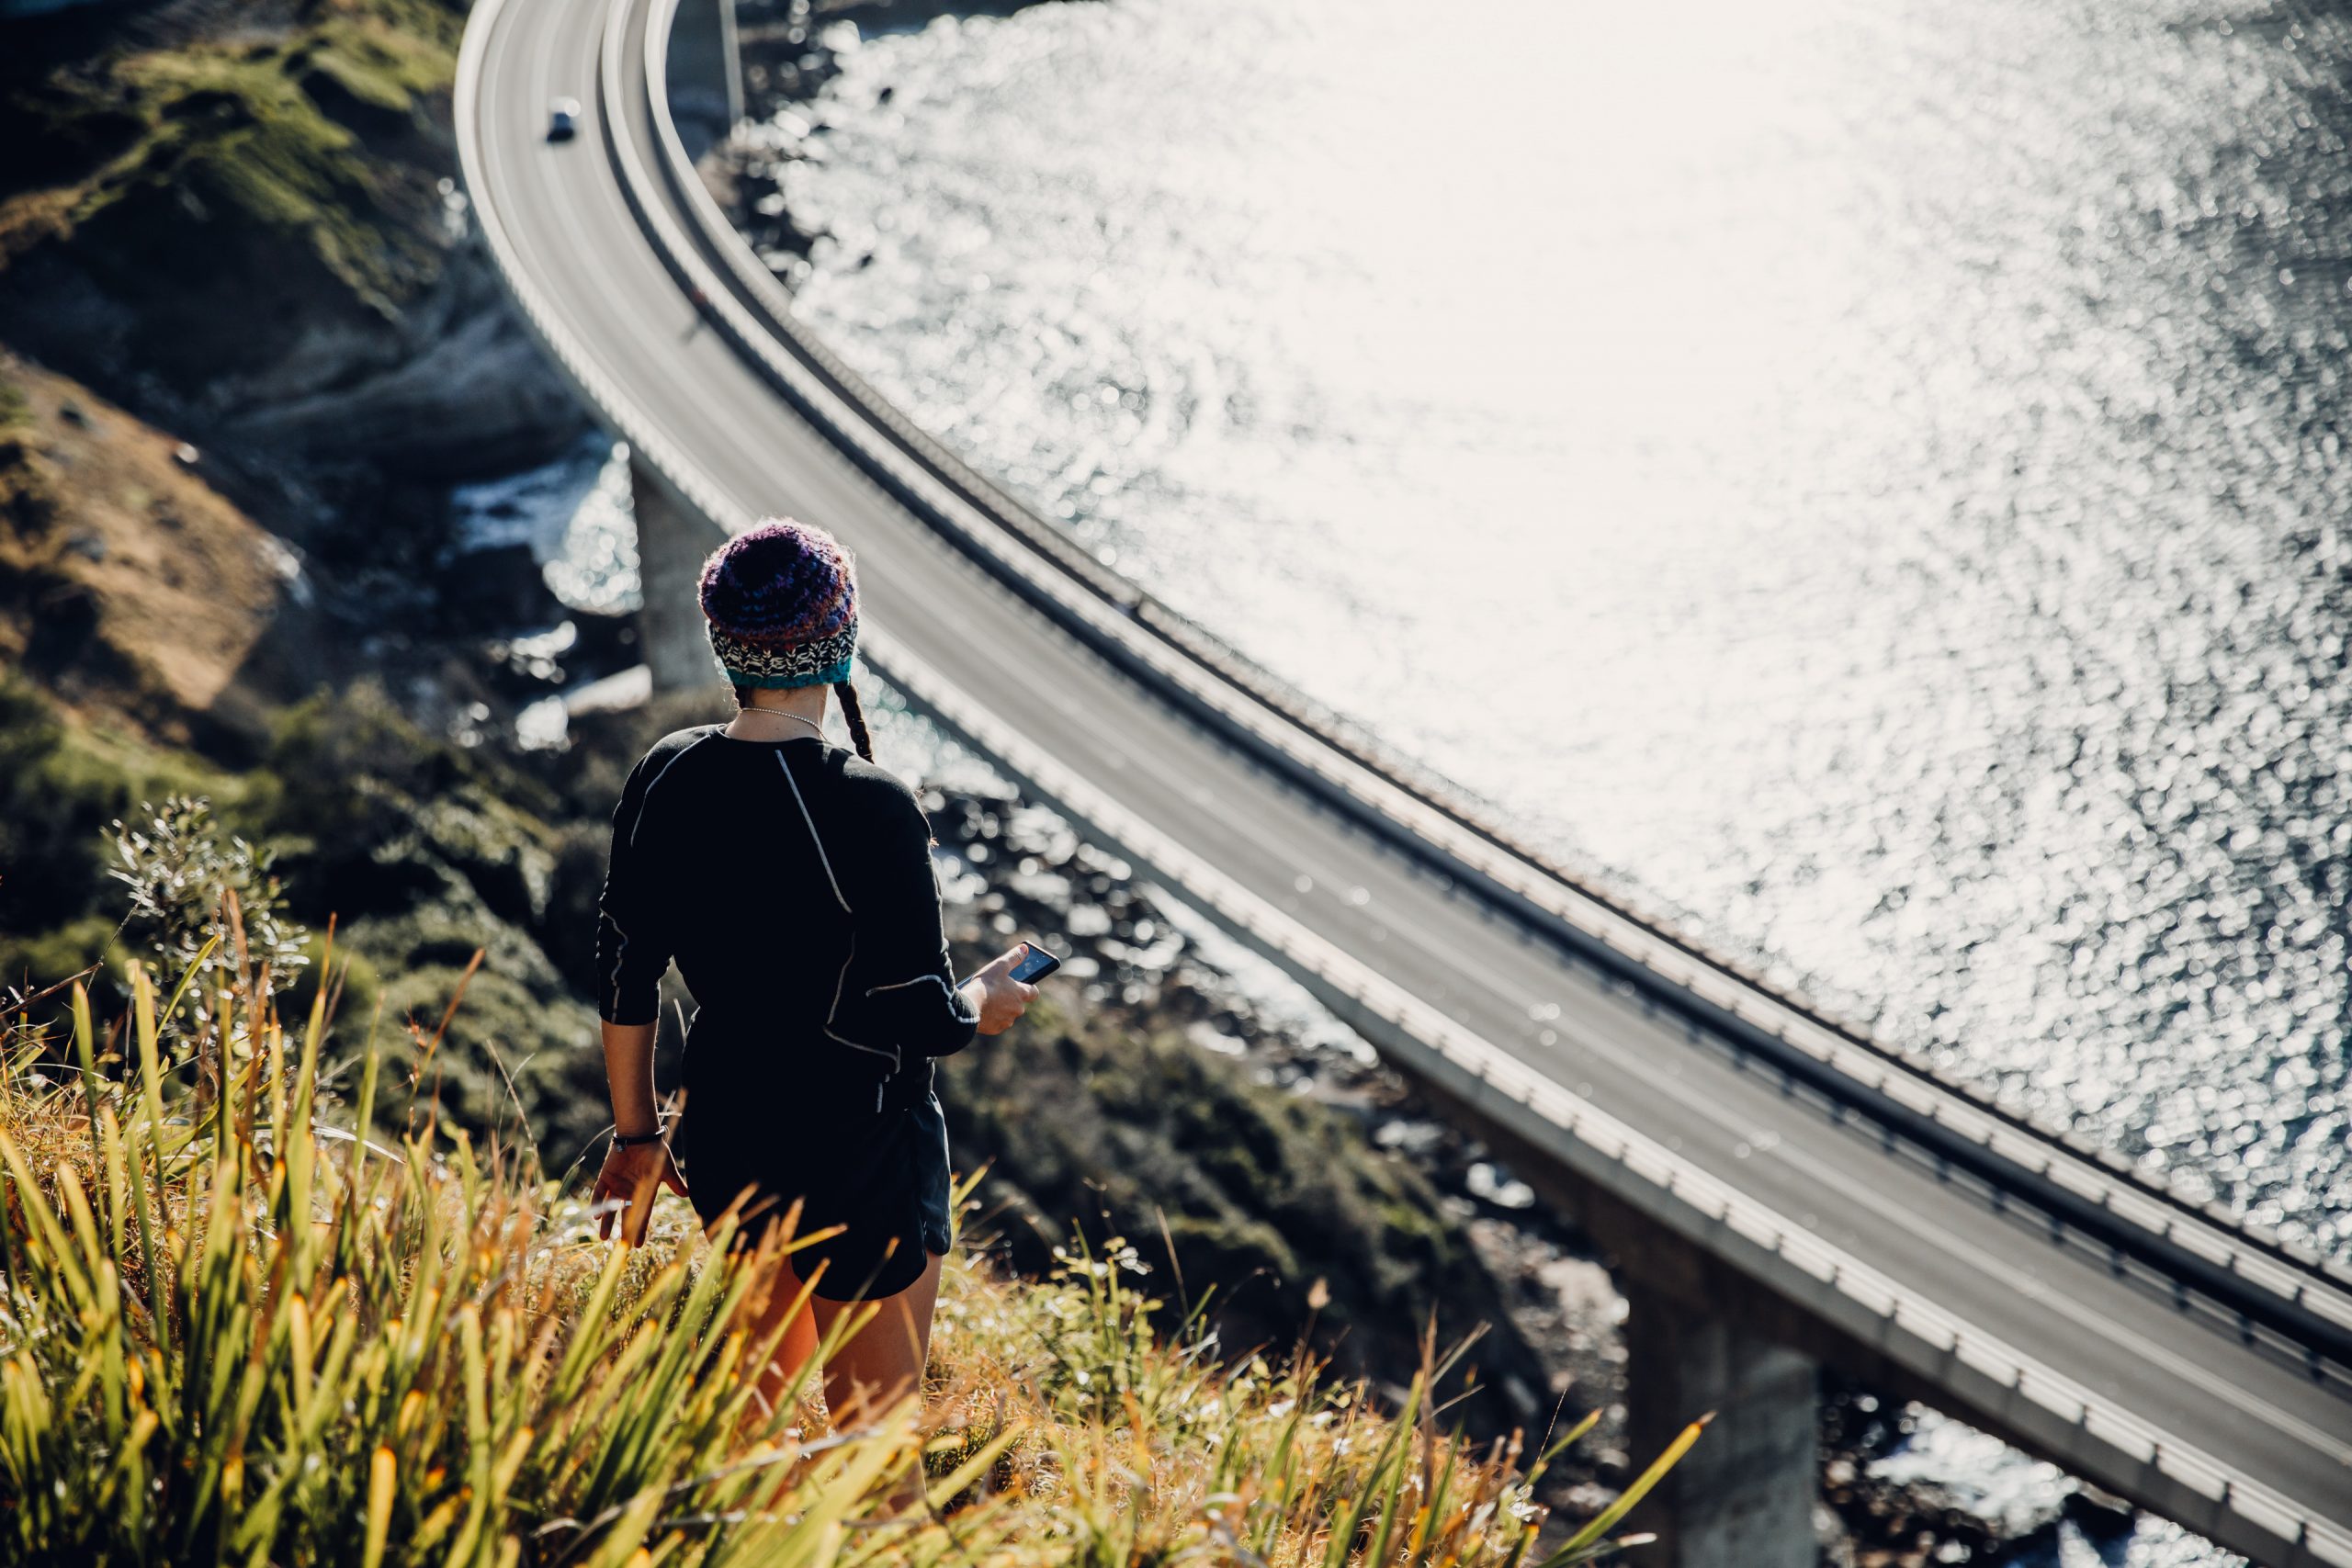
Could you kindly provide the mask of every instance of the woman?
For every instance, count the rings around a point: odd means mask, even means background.
[[[762,1384],[771,1399],[786,1387],[841,1314],[876,1302],[880,1311],[825,1367],[828,1404],[838,1422],[863,1400],[871,1413],[919,1391],[949,1221],[948,1156],[931,1060],[1012,1025],[1036,992],[1009,975],[1026,949],[1019,946],[958,984],[946,953],[928,825],[912,793],[876,765],[851,674],[857,624],[857,588],[850,557],[826,531],[773,520],[729,541],[706,562],[699,592],[713,649],[739,700],[732,721],[667,735],[635,767],[617,807],[597,936],[600,1012],[616,1129],[594,1197],[628,1206],[624,1235],[639,1235],[657,1182],[690,1198],[707,1224],[748,1193],[755,1226],[777,1221],[797,1201],[800,1235],[842,1226],[838,1236],[792,1254],[771,1294],[770,1330],[808,1282],[814,1294]],[[689,1030],[679,1143],[690,1190],[657,1115],[651,1071],[659,979],[673,957],[698,1005]],[[827,744],[822,731],[828,688],[837,694],[856,756]]]

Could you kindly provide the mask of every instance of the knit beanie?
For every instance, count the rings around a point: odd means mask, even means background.
[[[730,539],[709,556],[701,573],[699,597],[714,654],[730,683],[746,687],[779,689],[841,682],[850,677],[856,635],[857,594],[853,559],[837,539],[825,529],[785,519],[770,519]]]

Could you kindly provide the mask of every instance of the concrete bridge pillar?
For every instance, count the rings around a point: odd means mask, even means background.
[[[1627,1292],[1629,1458],[1637,1471],[1669,1442],[1686,1423],[1712,1410],[1715,1417],[1693,1449],[1634,1514],[1630,1528],[1657,1533],[1657,1542],[1633,1554],[1643,1568],[1815,1568],[1818,1558],[1814,1516],[1818,1489],[1818,1364],[1813,1358],[1756,1334],[1734,1300],[1702,1301],[1634,1284]]]
[[[719,688],[723,682],[711,654],[698,603],[698,581],[702,561],[722,541],[718,531],[683,502],[659,479],[634,463],[630,469],[632,503],[637,528],[643,606],[639,615],[640,644],[656,692]]]
[[[735,0],[682,0],[670,39],[666,77],[673,119],[689,157],[696,159],[729,134],[745,112]]]

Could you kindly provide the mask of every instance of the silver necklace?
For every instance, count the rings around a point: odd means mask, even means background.
[[[760,714],[801,724],[808,727],[817,738],[822,739],[824,733],[821,722],[807,718],[802,716],[775,709],[745,707],[739,710],[739,718]]]

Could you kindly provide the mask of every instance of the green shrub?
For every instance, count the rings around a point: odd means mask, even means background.
[[[1223,1280],[1220,1324],[1237,1343],[1287,1340],[1303,1316],[1302,1296],[1320,1278],[1335,1298],[1321,1318],[1354,1372],[1406,1354],[1438,1288],[1463,1314],[1501,1322],[1506,1310],[1464,1235],[1441,1223],[1438,1196],[1409,1165],[1382,1156],[1340,1111],[1254,1080],[1244,1066],[1065,991],[1033,1009],[1018,1032],[945,1060],[942,1098],[955,1146],[989,1149],[1003,1179],[990,1196],[1016,1197],[1021,1210],[1051,1217],[1108,1213],[1116,1224],[1163,1224],[1186,1277]],[[1004,1239],[1014,1262],[1032,1270],[1044,1266],[1043,1245],[1025,1225],[1006,1225]],[[1504,1336],[1494,1336],[1477,1352],[1488,1383],[1513,1372]],[[1498,1404],[1474,1412],[1492,1428],[1509,1419]],[[1057,1115],[1036,1116],[1038,1104],[1056,1105]]]
[[[250,964],[268,994],[279,992],[308,962],[306,929],[287,916],[282,886],[272,870],[273,853],[218,829],[209,802],[176,795],[112,825],[116,854],[108,874],[129,889],[130,911],[125,934],[152,949],[168,971],[194,974],[198,996],[211,992],[235,963]]]
[[[101,872],[110,854],[109,824],[133,814],[140,801],[200,794],[242,814],[255,791],[243,781],[211,769],[199,760],[63,722],[45,694],[17,676],[0,673],[0,938],[30,936],[70,924],[96,910],[107,884]]]

